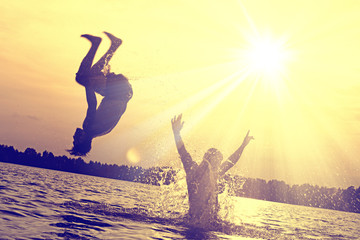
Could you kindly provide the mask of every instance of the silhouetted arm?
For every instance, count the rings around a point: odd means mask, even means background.
[[[243,152],[243,151],[250,141],[254,139],[254,137],[249,135],[250,130],[249,130],[246,135],[241,146],[224,162],[221,164],[219,172],[219,176],[220,176],[224,175],[227,171],[237,163],[241,156]]]
[[[97,103],[97,101],[95,93],[92,87],[86,87],[86,97],[88,105],[87,113],[85,119],[83,123],[83,128],[86,132],[87,131],[91,130],[92,125],[95,118]]]
[[[183,141],[181,137],[180,132],[183,126],[184,122],[183,123],[181,119],[182,115],[181,113],[179,116],[175,117],[171,120],[176,146],[182,162],[186,173],[188,174],[194,166],[198,166],[197,165],[192,159],[190,155],[185,148]]]

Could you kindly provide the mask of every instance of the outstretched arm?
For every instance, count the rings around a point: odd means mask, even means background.
[[[90,130],[95,118],[97,103],[97,101],[95,93],[92,87],[90,87],[86,86],[86,97],[88,105],[88,107],[86,117],[83,123],[83,128],[85,131],[89,131]]]
[[[183,146],[184,146],[184,144],[180,134],[180,132],[184,124],[184,123],[181,118],[182,118],[182,114],[181,114],[176,117],[175,115],[174,117],[171,121],[172,125],[172,128],[174,135],[176,146],[178,150]]]
[[[191,170],[193,166],[196,166],[196,164],[192,159],[190,155],[186,150],[183,141],[181,137],[180,132],[184,124],[184,123],[181,118],[182,118],[182,114],[179,115],[174,117],[171,121],[172,125],[172,129],[174,134],[175,141],[178,152],[180,156],[186,173],[187,173]]]
[[[223,163],[221,164],[219,174],[220,176],[224,175],[227,171],[237,163],[241,156],[243,151],[250,141],[254,139],[254,137],[249,135],[250,130],[249,130],[246,135],[241,146]]]

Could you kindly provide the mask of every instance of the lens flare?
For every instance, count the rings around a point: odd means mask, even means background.
[[[127,151],[126,156],[127,160],[131,163],[136,163],[140,162],[140,156],[138,152],[135,148],[131,148]]]

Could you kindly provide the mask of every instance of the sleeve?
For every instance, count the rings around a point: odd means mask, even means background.
[[[223,175],[231,168],[237,163],[241,156],[245,147],[244,145],[241,145],[226,161],[222,163],[220,167],[219,174],[221,176]]]
[[[193,171],[194,171],[197,166],[197,164],[196,162],[192,160],[192,158],[185,148],[184,144],[183,147],[182,145],[178,150],[179,154],[185,170],[186,174],[188,174]]]
[[[96,112],[97,102],[96,98],[95,93],[91,88],[86,87],[86,95],[88,106],[87,113],[85,119],[83,123],[83,129],[87,131],[89,131],[91,128],[93,124],[95,118]]]
[[[230,159],[230,158],[228,159],[224,162],[221,164],[219,172],[219,176],[223,176],[228,170],[234,166],[234,164]]]

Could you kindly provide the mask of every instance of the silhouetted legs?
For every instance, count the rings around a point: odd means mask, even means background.
[[[84,86],[92,86],[95,91],[100,94],[104,96],[106,91],[107,85],[107,81],[106,76],[110,70],[110,65],[108,64],[114,53],[121,44],[122,40],[116,37],[109,33],[103,32],[107,35],[111,42],[111,44],[107,52],[92,66],[93,61],[97,50],[100,44],[102,39],[98,37],[86,34],[80,36],[88,39],[91,43],[91,47],[81,63],[78,71],[76,75],[76,81],[80,84]]]
[[[82,61],[78,70],[77,75],[86,75],[90,73],[91,67],[97,50],[100,44],[102,39],[99,37],[94,36],[86,34],[80,36],[83,37],[89,40],[91,43],[92,44],[90,49],[87,54]]]
[[[118,38],[107,32],[103,32],[107,35],[111,42],[111,44],[107,52],[100,58],[98,62],[94,64],[90,71],[91,74],[97,74],[101,73],[104,68],[108,66],[109,61],[110,61],[113,55],[122,42],[122,40]]]

